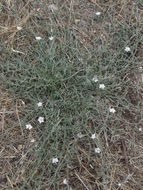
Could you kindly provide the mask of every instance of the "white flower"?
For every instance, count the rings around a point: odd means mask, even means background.
[[[118,183],[118,187],[121,187],[121,183]]]
[[[12,50],[13,52],[25,55],[25,53],[21,52],[23,51],[15,50],[12,48]]]
[[[38,102],[37,105],[38,107],[42,107],[43,105],[43,103],[42,102]]]
[[[53,158],[52,161],[53,164],[57,164],[59,162],[58,158]]]
[[[96,137],[95,133],[94,135],[93,133],[91,136],[91,139],[95,139]]]
[[[96,12],[95,14],[98,16],[102,15],[101,14],[101,12]]]
[[[34,137],[33,140],[32,138],[30,142],[32,143],[36,142],[35,141]]]
[[[84,136],[81,132],[77,134],[78,139],[79,138],[83,138]]]
[[[53,12],[58,10],[58,8],[55,4],[51,4],[50,6],[49,4],[49,9]]]
[[[93,169],[95,168],[90,164],[89,166]]]
[[[50,39],[49,40],[51,41],[55,38],[52,36],[48,38]]]
[[[67,185],[68,184],[68,180],[66,178],[63,180],[63,184]]]
[[[18,31],[22,30],[22,27],[21,26],[17,26],[17,30],[20,30]]]
[[[40,10],[40,8],[37,8],[38,13]]]
[[[130,47],[126,46],[128,47],[125,47],[125,51],[128,52],[132,51],[131,50]]]
[[[100,89],[104,89],[105,87],[105,85],[104,84],[100,84],[99,87]]]
[[[37,39],[35,40],[39,40],[38,41],[42,39],[42,37],[38,36],[34,37]]]
[[[95,75],[92,80],[94,82],[98,82],[98,79],[96,75]]]
[[[140,133],[142,130],[142,128],[139,128]]]
[[[26,126],[26,130],[27,129],[31,130],[33,128],[31,124],[27,124]]]
[[[110,113],[115,113],[117,111],[115,109],[110,107],[109,110]]]
[[[142,71],[143,69],[143,67],[141,65],[139,68],[139,71]]]
[[[101,152],[100,148],[95,148],[95,152],[99,154],[100,152],[101,154]]]
[[[38,120],[39,123],[43,123],[44,121],[44,117],[39,117]]]
[[[24,106],[25,104],[25,102],[23,101],[21,101]]]

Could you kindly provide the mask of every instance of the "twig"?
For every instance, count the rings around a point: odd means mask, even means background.
[[[84,186],[87,190],[89,190],[89,189],[85,184],[82,179],[81,179],[77,173],[75,173],[75,174]]]
[[[14,188],[13,184],[9,177],[6,175],[7,179],[10,184],[11,187]]]
[[[112,190],[112,186],[114,179],[116,171],[116,164],[115,164],[113,169],[112,178],[110,185],[110,186],[109,190]]]
[[[19,53],[24,55],[26,54],[20,51],[16,50],[15,51],[12,47],[12,51],[16,53]]]
[[[25,9],[26,9],[30,2],[30,0],[27,1],[27,2],[22,8],[19,13],[20,16],[24,10]]]
[[[3,135],[4,125],[5,113],[5,106],[2,113],[2,133]]]
[[[128,172],[129,173],[130,173],[130,169],[128,161],[128,158],[126,152],[125,143],[122,139],[121,143],[122,141],[123,151],[125,157],[125,161]]]
[[[16,102],[16,113],[18,120],[21,131],[21,134],[24,135],[23,132],[22,126],[21,125],[21,121],[20,120],[18,111],[17,106],[17,100]]]
[[[97,4],[96,0],[89,0],[90,2],[96,4],[96,6],[100,8],[102,10],[104,9],[98,4]]]

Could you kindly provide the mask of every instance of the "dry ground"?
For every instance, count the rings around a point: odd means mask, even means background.
[[[141,1],[123,0],[111,0],[107,1],[93,0],[79,0],[73,1],[68,0],[52,1],[40,0],[36,1],[30,0],[26,1],[22,0],[1,0],[0,5],[0,35],[1,39],[0,58],[1,81],[0,102],[0,190],[7,190],[15,189],[42,190],[51,189],[96,190],[143,190],[143,106],[142,104],[143,92],[142,86],[143,82],[143,70],[142,66],[143,54],[142,32],[143,22],[143,4]],[[64,151],[61,145],[63,145],[62,138],[59,138],[59,145],[52,148],[53,156],[59,147],[58,153],[63,151],[61,165],[57,168],[52,169],[47,160],[49,156],[43,153],[47,150],[48,154],[52,154],[49,151],[52,145],[46,144],[47,139],[40,130],[33,131],[29,133],[25,128],[25,124],[30,117],[32,117],[32,111],[28,116],[32,100],[22,91],[18,90],[20,84],[14,80],[20,74],[16,67],[11,65],[20,59],[26,63],[29,57],[31,64],[37,64],[36,57],[44,45],[39,48],[37,44],[32,42],[36,35],[42,36],[46,41],[46,47],[50,47],[48,37],[53,30],[57,36],[57,43],[64,46],[65,58],[69,63],[74,65],[77,58],[91,67],[93,62],[104,62],[102,70],[102,74],[105,78],[114,77],[112,72],[106,73],[106,67],[114,56],[117,64],[122,64],[122,55],[116,56],[118,48],[124,49],[122,41],[133,48],[133,55],[128,54],[126,60],[129,64],[136,61],[136,67],[133,66],[124,73],[123,67],[120,74],[120,66],[116,75],[123,75],[118,81],[118,87],[113,83],[113,91],[100,95],[104,98],[96,100],[95,108],[102,113],[94,117],[94,114],[99,112],[91,110],[88,120],[83,131],[84,137],[80,138],[71,137],[70,131],[68,143],[65,147]],[[115,101],[118,116],[108,116],[107,111],[109,105],[115,105]],[[102,155],[98,156],[93,152],[95,144],[101,145],[102,149]],[[93,132],[96,125],[96,143],[94,144],[89,135]],[[66,47],[72,45],[72,41],[77,40],[76,50],[72,51]],[[66,44],[67,37],[64,33],[72,31],[71,42]],[[62,180],[66,177],[69,182],[68,186],[63,185]],[[33,138],[38,139],[34,145],[28,142]],[[102,49],[103,45],[107,51],[96,52],[95,49]],[[102,13],[98,18],[94,13],[98,11]],[[62,52],[57,44],[57,50],[62,57]],[[21,31],[17,30],[17,25],[23,28]],[[122,86],[119,94],[115,92],[120,89],[120,85]],[[13,49],[22,52],[20,53],[13,52]],[[82,132],[82,126],[81,128],[75,132]],[[25,71],[27,66],[21,66]],[[51,12],[51,5],[55,7]],[[51,138],[51,144],[55,141]],[[42,60],[42,54],[39,60]],[[77,125],[81,124],[79,120]],[[61,133],[64,139],[64,133]],[[10,64],[6,65],[9,60]],[[68,97],[64,98],[68,101]]]

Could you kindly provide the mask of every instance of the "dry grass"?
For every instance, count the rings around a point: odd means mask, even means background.
[[[1,58],[0,68],[10,81],[9,89],[5,89],[5,82],[1,82],[3,87],[0,93],[0,143],[1,147],[0,152],[0,187],[2,190],[21,189],[38,189],[42,190],[51,189],[66,189],[61,182],[65,176],[68,176],[69,182],[67,189],[106,190],[141,190],[143,186],[143,144],[142,131],[138,130],[143,127],[143,106],[142,104],[143,92],[142,86],[143,82],[142,56],[143,57],[142,46],[142,27],[143,17],[142,10],[143,6],[141,0],[135,3],[131,0],[123,1],[97,1],[93,0],[73,1],[54,1],[59,10],[54,16],[48,6],[54,3],[51,1],[36,1],[4,0],[0,2],[0,34],[2,46],[0,50]],[[92,68],[92,63],[97,62],[100,66],[100,62],[105,62],[101,68],[103,71],[105,79],[112,77],[114,78],[111,65],[111,73],[105,70],[106,64],[110,64],[111,58],[116,56],[118,47],[123,45],[122,41],[126,41],[126,45],[130,44],[133,48],[133,55],[128,55],[125,61],[129,64],[135,61],[137,62],[136,67],[132,66],[126,71],[120,72],[120,65],[123,60],[121,54],[114,59],[117,63],[117,76],[123,75],[119,78],[117,90],[115,85],[111,86],[111,91],[102,95],[102,98],[94,102],[96,109],[87,112],[89,118],[83,130],[84,138],[70,137],[77,132],[67,132],[69,139],[66,145],[59,137],[59,145],[51,145],[54,141],[54,137],[49,139],[39,130],[28,133],[24,126],[27,119],[34,113],[32,111],[28,116],[32,100],[21,91],[22,87],[12,87],[11,76],[11,70],[16,67],[3,65],[9,60],[12,64],[20,59],[27,63],[28,57],[32,65],[38,65],[37,52],[41,52],[41,47],[50,48],[48,38],[52,32],[50,31],[54,31],[57,36],[57,44],[62,44],[65,49],[65,59],[72,65],[77,59],[77,54],[84,64],[88,64]],[[53,169],[47,161],[50,157],[53,150],[53,155],[58,152],[61,153],[62,160],[58,168]],[[66,33],[72,31],[72,37],[77,40],[77,49],[73,52],[67,48],[72,44],[67,42],[68,36]],[[109,116],[107,113],[108,105],[113,105],[117,102],[117,116]],[[34,44],[33,40],[36,35],[42,36],[45,40],[45,44],[39,48],[38,44]],[[96,145],[102,147],[102,155],[96,155],[93,151]],[[31,145],[29,142],[32,137],[37,138],[37,153],[35,145]],[[96,137],[95,142],[90,138],[90,134],[94,132],[96,125]],[[94,14],[95,10],[102,12],[101,17],[97,18]],[[95,49],[102,49],[103,45],[108,50],[95,53]],[[18,55],[12,51],[12,49],[22,51]],[[58,45],[59,55],[63,56],[62,51]],[[17,25],[23,28],[21,31],[17,30]],[[26,105],[21,104],[24,98]],[[66,148],[63,150],[63,143]],[[120,90],[119,94],[115,91]],[[119,89],[122,85],[122,91]],[[16,85],[20,86],[17,81]],[[118,186],[121,182],[121,187]]]

